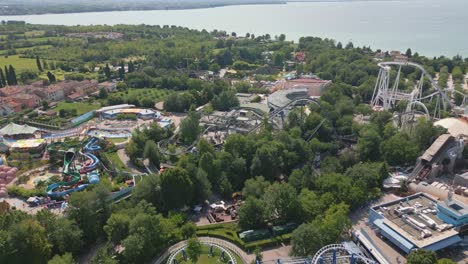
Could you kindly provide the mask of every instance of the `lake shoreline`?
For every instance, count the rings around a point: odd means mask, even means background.
[[[20,12],[12,14],[4,14],[0,12],[0,16],[10,17],[15,16],[20,16],[43,15],[52,15],[69,14],[92,13],[122,12],[145,11],[162,11],[166,10],[168,11],[187,10],[210,9],[233,6],[240,6],[263,5],[284,5],[290,2],[295,2],[293,1],[272,1],[270,2],[259,2],[232,4],[215,4],[208,6],[191,6],[176,8],[178,7],[160,8],[148,8],[144,7],[140,8],[118,9],[110,9],[88,10],[74,10],[55,12]],[[6,21],[9,19],[1,19]]]

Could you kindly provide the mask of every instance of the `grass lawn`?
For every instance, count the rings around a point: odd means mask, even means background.
[[[45,31],[41,30],[37,30],[33,31],[28,31],[23,34],[27,37],[39,37],[44,35],[45,33]]]
[[[228,258],[226,253],[225,255],[225,259],[223,262],[220,258],[221,251],[215,247],[213,249],[213,256],[210,257],[208,256],[209,252],[209,246],[202,245],[202,253],[196,263],[203,264],[209,264],[228,263]],[[181,253],[175,258],[178,260],[178,263],[191,264],[195,264],[189,259],[188,261],[184,261]],[[236,262],[238,263],[242,263],[242,262],[239,256],[230,251],[231,254],[236,258]]]
[[[106,140],[108,140],[113,143],[116,144],[123,142],[127,140],[127,138],[109,138]]]
[[[40,45],[32,47],[15,48],[16,52],[19,54],[25,53],[26,52],[30,50],[42,50],[47,49],[53,47],[52,45]],[[4,51],[0,51],[0,54],[5,54],[9,51],[7,50],[2,50]],[[41,61],[42,63],[42,60]]]
[[[124,98],[130,98],[135,97],[139,99],[145,98],[149,98],[153,101],[156,102],[163,101],[166,97],[168,95],[173,92],[169,90],[165,89],[151,88],[144,88],[138,89],[134,88],[130,88],[128,91],[115,93],[115,94]]]
[[[118,155],[117,152],[111,152],[113,153],[106,152],[105,154],[108,158],[114,165],[116,168],[117,169],[126,171],[127,169],[127,167],[125,165],[121,160]]]
[[[31,58],[20,58],[19,55],[13,55],[8,57],[2,56],[0,58],[0,66],[3,70],[5,65],[8,66],[11,64],[15,69],[16,73],[26,70],[38,71],[36,63],[36,60]]]
[[[79,116],[93,110],[96,110],[100,108],[100,105],[84,103],[73,103],[63,102],[59,102],[57,106],[54,110],[55,110],[58,112],[62,109],[68,110],[73,109],[77,109],[77,116]]]

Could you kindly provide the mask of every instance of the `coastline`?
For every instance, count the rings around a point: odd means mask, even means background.
[[[188,10],[207,9],[211,9],[232,6],[240,6],[263,5],[284,5],[290,2],[296,2],[294,1],[278,1],[272,0],[267,2],[257,2],[253,1],[250,3],[223,3],[201,6],[182,6],[180,7],[174,6],[163,8],[157,8],[159,7],[151,8],[146,7],[128,8],[115,8],[103,9],[85,10],[87,9],[79,10],[62,10],[55,12],[54,11],[48,12],[22,12],[4,14],[0,9],[0,16],[3,16],[7,18],[13,16],[20,16],[43,15],[71,14],[90,13],[115,12],[140,11],[150,11],[165,10],[169,11],[180,10]],[[1,19],[4,20],[9,20],[7,19]]]

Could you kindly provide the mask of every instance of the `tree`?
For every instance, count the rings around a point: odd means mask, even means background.
[[[106,245],[98,249],[97,253],[96,254],[91,260],[91,264],[119,264],[118,260],[114,258],[113,253],[114,249],[112,245],[108,242]]]
[[[50,83],[54,83],[56,82],[56,78],[54,74],[53,74],[49,71],[47,72],[47,76],[48,78]]]
[[[151,162],[154,166],[159,167],[160,165],[160,158],[158,148],[155,142],[151,140],[148,140],[145,145],[144,152],[143,156]]]
[[[192,238],[187,241],[187,248],[186,246],[187,255],[192,261],[192,263],[197,263],[198,259],[202,253],[202,245],[198,239],[196,238]]]
[[[194,192],[193,184],[186,170],[178,167],[164,171],[161,175],[161,195],[163,203],[164,209],[168,211],[182,208],[182,207],[191,203],[193,196],[193,190]]]
[[[416,249],[418,250],[414,250],[408,254],[407,259],[407,263],[410,264],[437,264],[437,257],[435,252],[429,250],[421,249]]]
[[[235,90],[231,90],[227,91],[224,91],[214,97],[211,103],[211,104],[215,110],[224,111],[226,111],[233,107],[238,106],[239,106],[239,101],[235,94]]]
[[[39,56],[37,54],[36,59],[36,64],[39,71],[42,72],[43,70]]]
[[[279,183],[275,183],[268,187],[264,194],[263,199],[266,205],[266,212],[269,219],[277,218],[279,222],[284,223],[288,222],[289,220],[296,219],[300,214],[300,205],[297,193],[295,189],[290,185],[286,183],[281,184]]]
[[[114,243],[118,243],[124,239],[128,236],[129,232],[130,217],[128,215],[119,213],[115,213],[111,215],[107,221],[105,227],[104,225],[104,230],[107,235],[108,240],[113,242]]]
[[[84,242],[90,242],[95,240],[100,234],[102,228],[99,227],[103,225],[98,214],[96,214],[97,208],[97,203],[98,197],[96,193],[91,191],[85,192],[75,192],[71,194],[69,201],[69,205],[67,208],[66,213],[69,218],[75,220],[75,221],[83,232]]]
[[[199,124],[200,116],[198,113],[193,110],[190,110],[187,117],[183,120],[182,121],[180,125],[180,135],[182,140],[185,144],[189,144],[195,141],[198,137],[200,133],[200,128]]]
[[[196,234],[196,225],[190,222],[185,224],[181,227],[181,232],[182,236],[184,239],[188,239],[194,237]]]
[[[25,70],[21,72],[19,78],[22,83],[25,84],[29,83],[32,80],[36,79],[38,76],[38,74],[34,71],[29,70]]]
[[[345,48],[345,49],[349,49],[347,50],[352,49],[354,48],[354,44],[352,42],[348,42]]]
[[[370,127],[366,127],[361,129],[358,140],[357,146],[357,150],[360,156],[361,160],[365,161],[372,160],[378,160],[380,157],[380,148],[381,138],[378,133],[374,128]]]
[[[7,85],[7,81],[4,74],[2,69],[0,67],[0,88],[1,88]]]
[[[164,227],[161,216],[145,213],[139,213],[134,217],[133,217],[130,224],[129,235],[122,243],[125,248],[123,255],[124,263],[146,263],[155,255],[166,246],[169,241],[168,238],[168,230]]]
[[[129,61],[128,66],[128,73],[131,73],[135,71],[135,67],[133,62],[131,61]]]
[[[242,192],[245,197],[250,197],[259,198],[263,196],[265,192],[265,191],[270,185],[270,183],[266,181],[264,177],[262,176],[257,176],[257,177],[250,179],[246,180],[244,184],[244,188],[243,188]]]
[[[265,216],[265,212],[266,204],[262,200],[252,197],[248,197],[245,203],[240,207],[239,212],[239,220],[238,225],[244,230],[255,229],[260,227],[264,224]]]
[[[409,58],[413,57],[412,56],[412,51],[409,47],[406,51],[405,55]]]
[[[67,219],[63,217],[59,217],[49,211],[41,210],[43,211],[38,212],[36,216],[37,221],[43,226],[48,237],[48,241],[53,245],[52,249],[53,253],[61,254],[72,253],[77,253],[81,250],[82,242],[81,244],[82,233],[76,224],[71,220]]]
[[[208,175],[203,169],[199,168],[194,179],[194,184],[195,188],[194,192],[194,198],[195,196],[197,202],[203,202],[207,199],[212,195],[212,185],[208,177]]]
[[[63,255],[55,255],[52,259],[48,261],[48,264],[74,264],[75,262],[73,259],[73,258],[72,254],[68,253],[67,253]]]
[[[9,65],[8,74],[10,79],[9,84],[10,85],[16,85],[18,84],[15,71],[14,67],[11,65]]]
[[[4,68],[5,76],[5,86],[8,85],[13,85],[9,83],[12,81],[11,80],[10,74],[7,66],[5,64]]]
[[[106,88],[105,87],[101,87],[99,90],[99,98],[104,99],[106,99],[108,96],[108,92]]]
[[[123,61],[120,63],[119,73],[119,77],[122,81],[124,79],[125,71],[125,69]]]
[[[443,131],[435,127],[434,126],[432,121],[430,120],[425,120],[425,118],[420,118],[415,126],[411,132],[410,137],[413,142],[418,146],[420,150],[424,150],[428,148],[432,143]]]
[[[338,49],[342,49],[343,47],[342,43],[340,42],[338,42],[336,46]]]
[[[324,245],[321,231],[319,226],[312,223],[307,223],[301,225],[293,231],[292,236],[292,254],[298,256],[312,256]]]
[[[316,193],[306,188],[303,188],[299,195],[299,200],[304,216],[304,221],[308,221],[312,220],[323,212],[324,208],[324,206],[321,202],[319,198],[320,198]]]
[[[391,165],[404,165],[413,164],[417,158],[419,153],[417,146],[411,142],[407,135],[403,133],[398,133],[382,142],[382,153],[385,160]]]
[[[110,80],[111,78],[111,71],[108,63],[106,63],[106,65],[104,69],[104,73],[107,79]]]
[[[26,219],[13,226],[11,229],[10,235],[12,246],[17,250],[16,257],[16,263],[44,263],[48,260],[51,253],[51,249],[52,247],[47,240],[46,230],[36,220],[30,219]]]
[[[278,38],[279,41],[285,41],[286,37],[285,34],[280,34]]]

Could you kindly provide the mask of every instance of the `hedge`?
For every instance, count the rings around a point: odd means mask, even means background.
[[[277,246],[283,243],[289,243],[291,239],[291,233],[286,234],[266,239],[246,243],[238,237],[238,229],[236,223],[224,223],[222,224],[215,224],[197,227],[197,231],[196,232],[197,236],[206,236],[218,238],[228,241],[236,245],[246,251],[251,252],[258,247],[262,249]]]

